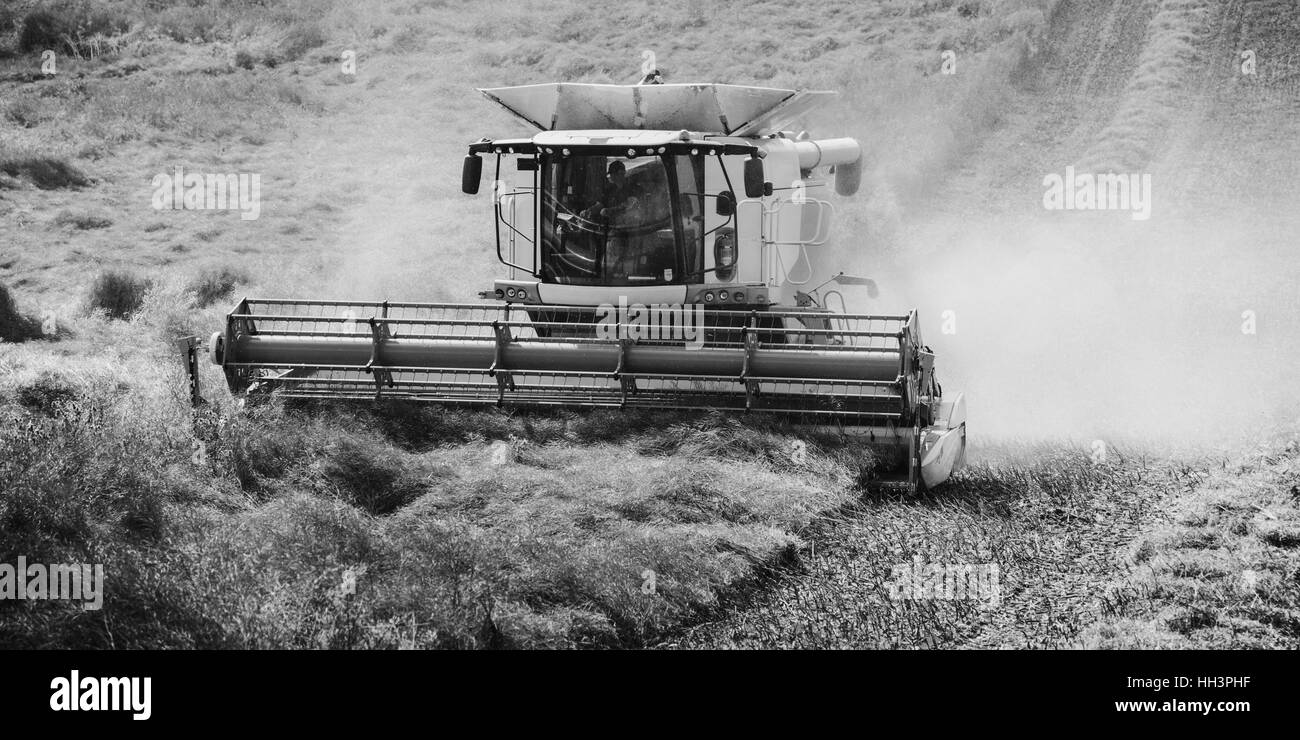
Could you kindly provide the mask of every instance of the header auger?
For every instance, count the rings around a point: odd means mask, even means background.
[[[965,451],[965,404],[961,395],[946,400],[934,372],[934,356],[921,340],[916,314],[858,314],[830,310],[818,290],[829,283],[875,286],[871,281],[835,273],[827,261],[833,206],[823,196],[831,173],[837,193],[848,197],[859,188],[861,151],[853,138],[817,140],[781,129],[833,93],[711,84],[602,85],[559,83],[483,90],[483,94],[539,130],[533,136],[471,143],[461,176],[464,193],[480,192],[484,159],[491,157],[497,256],[510,273],[479,295],[496,303],[460,304],[243,299],[211,341],[209,351],[236,395],[271,391],[296,398],[403,399],[451,404],[725,410],[779,415],[797,424],[864,436],[906,484],[936,486],[963,463]]]

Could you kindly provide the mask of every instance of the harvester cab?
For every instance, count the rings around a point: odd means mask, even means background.
[[[839,195],[852,195],[859,185],[861,150],[852,138],[818,140],[781,131],[781,127],[834,93],[713,84],[603,85],[561,83],[482,90],[483,94],[540,131],[530,138],[483,140],[470,145],[461,182],[466,193],[479,192],[484,157],[491,157],[497,256],[512,272],[482,296],[525,305],[614,305],[622,298],[639,305],[699,304],[711,309],[746,311],[796,305],[794,292],[824,272],[834,207],[826,197],[830,176]]]
[[[491,303],[449,304],[244,298],[208,346],[234,394],[274,392],[294,398],[395,398],[451,404],[720,410],[777,415],[799,425],[864,437],[884,478],[913,486],[939,486],[965,461],[965,405],[962,396],[945,397],[935,375],[934,355],[921,340],[916,314],[849,313],[839,289],[821,292],[828,284],[864,286],[874,299],[874,282],[832,271],[830,187],[843,197],[857,192],[861,176],[861,146],[851,138],[815,139],[783,129],[834,93],[714,84],[603,85],[560,83],[481,90],[538,131],[530,136],[470,143],[462,171],[462,191],[478,194],[490,159],[496,254],[510,274],[479,295]]]

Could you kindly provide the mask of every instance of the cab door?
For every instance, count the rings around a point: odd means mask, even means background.
[[[763,204],[761,199],[748,199],[744,196],[741,176],[746,155],[721,157],[711,156],[705,158],[706,200],[704,251],[704,266],[708,271],[701,282],[718,283],[762,283],[765,279],[763,252]],[[734,249],[735,267],[730,273],[717,271],[720,246],[729,238]],[[718,197],[726,192],[735,204],[733,216],[717,214]]]
[[[537,271],[536,220],[537,216],[538,159],[530,155],[504,156],[499,169],[499,177],[494,183],[494,199],[498,214],[497,225],[501,260],[510,267],[510,279],[519,279],[534,276]]]

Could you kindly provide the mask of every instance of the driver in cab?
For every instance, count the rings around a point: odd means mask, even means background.
[[[594,220],[597,216],[612,223],[637,208],[638,198],[627,178],[625,164],[620,161],[614,161],[608,165],[606,182],[600,198],[581,214],[585,219]]]

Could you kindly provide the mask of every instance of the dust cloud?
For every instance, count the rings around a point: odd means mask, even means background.
[[[946,389],[966,392],[972,428],[992,436],[1025,439],[1052,437],[1179,441],[1210,445],[1262,434],[1300,416],[1300,391],[1293,382],[1300,346],[1295,340],[1297,260],[1278,232],[1271,241],[1259,237],[1260,224],[1247,229],[1223,220],[1210,224],[1148,224],[1135,234],[1132,226],[1074,213],[1033,223],[995,221],[935,224],[914,238],[925,241],[875,273],[882,291],[876,306],[916,307],[925,341],[938,353],[940,377]]]
[[[904,69],[883,69],[868,79],[846,79],[838,117],[821,120],[822,129],[857,135],[875,172],[855,201],[837,203],[842,216],[837,244],[849,271],[877,279],[881,297],[849,293],[850,309],[882,312],[918,310],[924,339],[936,352],[944,390],[966,392],[973,438],[1117,440],[1223,447],[1272,435],[1300,419],[1300,390],[1294,381],[1300,354],[1300,153],[1294,143],[1300,139],[1300,89],[1242,77],[1234,66],[1237,45],[1247,39],[1267,53],[1286,48],[1295,28],[1256,17],[1231,36],[1211,21],[1229,8],[1195,14],[1175,5],[1063,3],[1033,55],[993,54],[987,64],[966,62],[964,78],[918,77]],[[1141,174],[1151,177],[1151,219],[1134,221],[1129,212],[1045,209],[1045,178],[1073,166],[1083,173]]]

